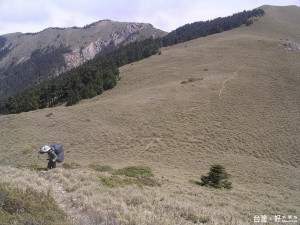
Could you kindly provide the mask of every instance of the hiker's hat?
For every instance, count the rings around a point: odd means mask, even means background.
[[[46,145],[47,146],[42,147],[42,152],[46,152],[52,148],[50,147]]]

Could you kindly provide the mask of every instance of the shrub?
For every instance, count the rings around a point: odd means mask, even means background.
[[[150,167],[142,166],[130,166],[128,167],[124,167],[126,168],[116,170],[115,173],[117,175],[124,175],[129,177],[140,178],[154,177],[154,175]]]
[[[118,187],[124,187],[130,185],[136,185],[141,188],[144,186],[154,187],[155,186],[159,186],[161,185],[156,179],[152,178],[154,175],[151,170],[151,168],[144,166],[131,166],[120,169],[115,170],[109,166],[102,166],[98,163],[91,163],[90,165],[89,163],[89,168],[93,169],[99,172],[108,172],[113,175],[107,176],[103,176],[99,173],[100,182],[105,186],[113,188]],[[127,176],[128,177],[123,177],[123,176]]]
[[[111,176],[109,177],[105,177],[101,178],[101,183],[106,186],[113,188],[118,187],[124,187],[128,185],[130,185],[137,184],[135,180],[127,178],[124,179],[118,176]]]
[[[0,225],[21,224],[42,224],[47,225],[70,224],[67,219],[66,215],[58,206],[52,196],[46,193],[40,192],[35,191],[34,189],[28,188],[24,191],[20,189],[7,186],[1,183],[0,184]]]
[[[232,183],[227,179],[231,176],[225,171],[225,167],[219,164],[215,164],[210,167],[210,171],[207,176],[202,175],[200,184],[203,186],[212,186],[210,187],[221,189],[221,188],[230,189],[232,188]]]

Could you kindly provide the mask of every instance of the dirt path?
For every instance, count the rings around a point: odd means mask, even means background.
[[[222,98],[222,93],[225,88],[225,84],[230,80],[235,78],[237,74],[237,71],[236,71],[232,74],[234,75],[230,77],[225,80],[222,84],[221,88],[219,92],[219,97],[221,101]]]
[[[234,72],[233,71],[233,75],[225,80],[223,82],[221,86],[221,88],[219,92],[219,97],[221,101],[222,98],[222,93],[226,87],[226,83],[232,79],[236,78],[237,77],[237,73],[242,70],[248,65],[250,60],[254,58],[255,54],[254,52],[253,54],[249,60],[248,59],[248,63],[246,63],[240,67]]]
[[[139,159],[141,155],[145,153],[147,150],[148,152],[148,150],[155,140],[158,141],[159,141],[163,138],[148,138],[152,141],[146,146],[146,148],[140,151],[140,153],[133,158],[130,163],[129,166],[132,166],[136,161],[137,160]]]
[[[45,183],[49,183],[49,185],[53,191],[52,194],[55,200],[61,209],[64,210],[71,220],[73,225],[76,225],[91,224],[90,213],[86,212],[83,212],[82,207],[83,206],[79,206],[76,202],[76,196],[72,192],[68,192],[65,188],[61,181],[56,178],[55,174],[51,173],[53,171],[49,172],[41,172],[38,177],[45,181]],[[65,169],[60,168],[56,168],[56,173],[60,173],[63,174],[64,170]]]

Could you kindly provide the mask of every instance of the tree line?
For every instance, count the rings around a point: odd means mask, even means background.
[[[55,106],[66,102],[67,106],[73,105],[82,99],[91,98],[102,93],[104,91],[113,88],[117,83],[119,72],[118,67],[122,66],[126,64],[146,58],[154,54],[157,54],[160,47],[159,41],[152,38],[149,38],[142,41],[128,44],[128,45],[119,47],[119,48],[104,55],[100,55],[78,67],[58,76],[33,86],[14,95],[5,100],[0,101],[0,113],[4,114],[25,112],[38,109]]]
[[[201,22],[196,22],[191,24],[187,24],[171,32],[162,39],[163,46],[168,46],[187,41],[197,38],[218,33],[229,30],[239,27],[244,24],[248,26],[254,22],[250,18],[259,16],[263,16],[265,12],[261,9],[255,9],[250,11],[245,11],[238,13],[234,14],[231,16],[220,18],[215,18],[217,19]]]
[[[149,38],[143,40],[130,43],[108,52],[96,55],[93,59],[87,62],[82,65],[56,77],[50,79],[20,92],[4,100],[0,101],[0,114],[5,114],[25,112],[48,107],[52,107],[66,102],[67,106],[73,105],[82,99],[91,98],[102,93],[104,91],[113,88],[117,83],[119,72],[118,68],[124,65],[141,60],[155,54],[159,53],[159,48],[168,46],[201,37],[217,33],[238,27],[243,24],[250,25],[250,17],[264,16],[264,11],[260,9],[255,9],[251,11],[245,11],[226,17],[203,22],[198,22],[185,25],[171,32],[164,37],[155,39]],[[40,68],[41,72],[45,68]],[[47,67],[47,70],[52,68]]]

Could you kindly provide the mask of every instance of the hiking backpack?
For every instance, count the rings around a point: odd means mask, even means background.
[[[55,153],[58,157],[56,161],[59,163],[63,162],[64,158],[64,153],[63,146],[61,144],[57,143],[53,143],[51,146],[52,150],[53,148]]]

